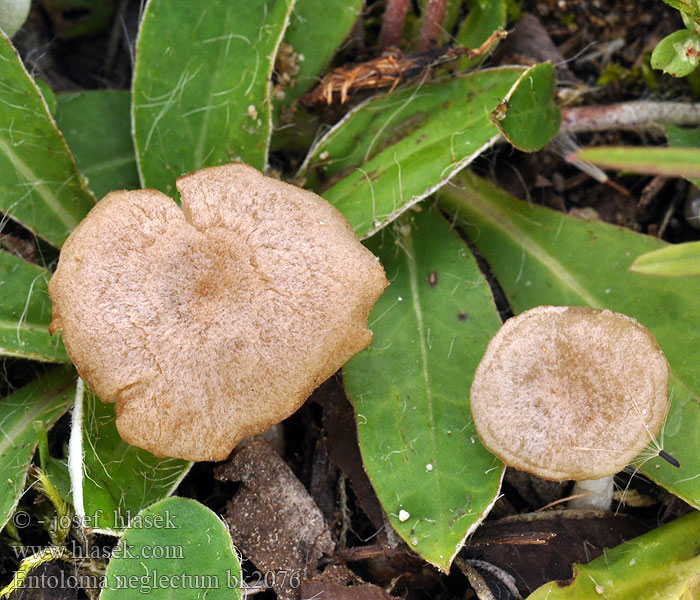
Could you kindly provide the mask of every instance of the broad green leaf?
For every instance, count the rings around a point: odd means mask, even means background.
[[[700,277],[700,241],[671,245],[638,256],[629,268],[632,272],[667,277]]]
[[[610,147],[600,147],[584,148],[572,154],[571,158],[590,162],[606,169],[622,170],[635,173],[673,177],[700,178],[700,148],[629,147]]]
[[[192,463],[172,458],[158,458],[146,451],[123,442],[117,430],[114,405],[102,403],[93,392],[86,390],[84,402],[83,440],[84,462],[84,502],[88,528],[113,534],[124,529],[130,517],[149,505],[170,495],[190,469]]]
[[[363,5],[363,0],[296,0],[283,43],[290,45],[297,56],[298,74],[290,73],[292,80],[291,86],[283,83],[284,97],[278,100],[281,105],[288,106],[318,83],[320,75],[348,34],[359,15]],[[282,61],[282,73],[284,73],[284,61]]]
[[[57,100],[56,95],[50,85],[46,81],[36,78],[34,82],[42,95],[51,115],[56,120]]]
[[[501,325],[489,287],[466,246],[434,208],[420,204],[421,212],[411,211],[366,243],[383,262],[390,284],[370,314],[369,325],[373,332],[372,346],[352,358],[343,369],[345,387],[355,409],[363,463],[378,496],[394,528],[415,552],[446,572],[468,533],[478,525],[495,501],[503,472],[502,464],[480,445],[469,413],[469,392],[474,372],[490,338]]]
[[[524,72],[492,114],[493,121],[507,140],[518,149],[529,152],[540,150],[557,134],[561,123],[561,115],[558,107],[554,101],[554,94],[556,86],[556,77],[552,63],[546,62],[529,68]]]
[[[368,237],[447,182],[450,177],[495,143],[499,136],[498,129],[490,122],[489,114],[500,102],[522,72],[523,68],[503,68],[477,72],[445,83],[436,83],[403,90],[371,100],[352,111],[313,147],[302,168],[301,174],[308,177],[310,186],[323,191],[322,195],[343,213],[359,236]]]
[[[539,206],[518,201],[490,183],[465,173],[441,193],[441,206],[454,215],[487,261],[505,292],[515,314],[538,305],[586,305],[613,310],[631,316],[651,330],[671,365],[671,408],[659,440],[667,451],[680,461],[681,468],[677,469],[659,458],[640,457],[641,471],[656,482],[694,506],[700,506],[700,404],[700,375],[697,339],[693,332],[700,330],[700,317],[697,300],[700,295],[700,278],[661,279],[631,272],[627,269],[637,256],[667,245],[655,238],[596,221],[585,221]]]
[[[153,504],[133,517],[132,525],[126,530],[113,554],[106,572],[106,584],[100,600],[126,600],[143,598],[146,593],[153,599],[184,600],[240,600],[241,572],[238,557],[224,522],[208,508],[192,499],[173,497]]]
[[[506,0],[469,0],[470,11],[456,34],[456,41],[458,45],[470,48],[478,48],[495,31],[505,28],[507,20]],[[464,57],[459,61],[460,71],[470,68],[483,61],[483,57],[473,58]]]
[[[131,132],[130,117],[130,92],[122,90],[97,90],[72,93],[62,93],[57,96],[58,106],[56,121],[75,157],[81,172],[88,178],[89,186],[97,198],[101,198],[109,191],[120,189],[136,189],[140,187]]]
[[[662,69],[664,73],[677,77],[683,77],[693,72],[700,62],[700,36],[694,31],[686,29],[674,32],[660,41],[655,48],[650,59],[651,68]]]
[[[696,0],[664,0],[664,2],[680,11],[683,21],[687,28],[697,28],[700,24],[700,6]]]
[[[8,253],[0,251],[0,314],[0,355],[13,356],[51,362],[70,362],[62,343],[60,334],[49,336],[48,327],[51,320],[51,302],[48,292],[48,282],[51,275],[46,269]]]
[[[171,196],[175,193],[175,179],[181,175],[208,166],[243,161],[261,170],[266,168],[271,125],[270,81],[276,53],[294,5],[294,0],[228,0],[224,2],[173,2],[169,0],[150,0],[145,10],[139,34],[133,86],[133,128],[139,170],[143,186],[156,188]]]
[[[23,65],[7,37],[0,30],[0,211],[55,246],[60,247],[70,233],[94,204],[94,199],[88,190],[65,143],[52,118],[42,95]]]
[[[695,511],[607,551],[604,555],[586,564],[575,564],[573,580],[563,582],[550,582],[535,590],[526,600],[670,600],[684,598],[697,598],[700,591],[698,576],[700,572],[700,513]]]
[[[69,407],[75,392],[76,374],[71,367],[62,367],[52,371],[6,397],[0,400],[0,421],[3,435],[0,441],[0,480],[2,487],[0,494],[0,530],[5,526],[18,503],[24,489],[28,468],[38,442],[38,435],[33,423],[40,422],[44,429],[49,429]],[[15,523],[18,527],[27,526],[26,522],[19,519]]]

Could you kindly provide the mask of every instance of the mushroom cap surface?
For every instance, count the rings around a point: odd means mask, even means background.
[[[471,409],[475,427],[484,446],[508,465],[549,480],[596,479],[619,472],[636,457],[660,430],[669,408],[668,389],[669,366],[653,335],[633,318],[612,311],[583,307],[539,306],[508,320],[490,342],[476,371],[471,390]]]
[[[223,460],[243,437],[259,433],[294,413],[316,387],[372,340],[366,317],[387,284],[379,259],[362,246],[342,214],[318,195],[268,177],[242,163],[203,169],[178,179],[182,210],[170,198],[155,190],[113,191],[98,203],[67,240],[48,288],[54,305],[50,331],[62,330],[65,346],[80,375],[104,402],[116,402],[117,427],[123,439],[154,454],[193,460]]]

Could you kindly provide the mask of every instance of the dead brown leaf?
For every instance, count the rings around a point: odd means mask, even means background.
[[[380,587],[370,584],[364,584],[352,586],[345,586],[341,584],[326,581],[312,580],[301,583],[301,596],[302,600],[391,600],[395,599]]]
[[[286,464],[262,438],[256,437],[249,439],[241,449],[237,451],[229,462],[218,469],[216,475],[220,480],[240,481],[243,485],[227,506],[226,517],[235,546],[252,561],[263,575],[271,573],[267,580],[273,582],[273,587],[280,600],[298,600],[300,591],[295,582],[299,579],[311,577],[316,573],[316,564],[321,557],[334,551],[334,543],[322,514],[304,487]],[[285,573],[286,577],[278,576]]]

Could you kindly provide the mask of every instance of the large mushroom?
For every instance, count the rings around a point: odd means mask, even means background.
[[[613,479],[602,480],[623,469],[646,447],[659,432],[669,408],[668,388],[669,366],[653,335],[637,321],[623,314],[585,307],[539,306],[508,320],[490,342],[476,371],[471,391],[471,409],[476,429],[484,446],[509,465],[548,480],[601,480],[598,486],[610,500]]]
[[[155,190],[112,192],[99,202],[66,241],[48,289],[53,301],[52,332],[62,330],[65,346],[80,375],[104,402],[116,402],[117,427],[124,440],[156,454],[193,460],[223,460],[244,436],[259,433],[293,413],[314,389],[371,340],[366,317],[387,284],[381,264],[359,242],[344,217],[326,201],[312,193],[265,176],[243,163],[200,170],[178,179],[182,210],[170,198]]]

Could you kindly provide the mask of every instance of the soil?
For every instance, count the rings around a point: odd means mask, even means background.
[[[298,413],[283,423],[273,444],[277,453],[262,438],[242,451],[262,455],[267,471],[248,477],[238,455],[222,467],[205,462],[195,465],[176,493],[197,499],[228,519],[247,560],[244,565],[249,575],[281,566],[307,571],[302,587],[261,590],[255,598],[390,598],[449,600],[490,597],[507,599],[524,596],[546,580],[570,578],[572,562],[593,559],[606,549],[687,512],[688,507],[661,489],[635,476],[631,482],[630,502],[616,514],[551,512],[533,513],[568,496],[570,485],[542,481],[523,473],[508,470],[501,496],[486,522],[465,545],[450,575],[439,574],[410,551],[391,530],[363,469],[356,440],[353,414],[336,377],[321,387]],[[644,99],[698,100],[693,83],[648,71],[648,56],[660,38],[683,26],[677,12],[659,0],[524,0],[520,22],[489,63],[525,63],[549,59],[557,63],[561,104],[599,104]],[[683,181],[649,177],[612,174],[613,184],[599,183],[563,160],[561,154],[548,148],[530,155],[502,145],[482,157],[473,168],[491,176],[516,197],[586,218],[596,218],[673,242],[700,239],[700,232],[690,225],[684,213],[695,188]],[[108,26],[83,37],[65,38],[72,25],[86,15],[78,11],[51,15],[35,2],[29,19],[14,41],[30,72],[49,83],[54,90],[128,88],[141,1],[117,0]],[[370,1],[365,12],[368,33],[363,38],[356,33],[336,61],[336,66],[370,57],[379,32],[383,3]],[[594,145],[655,142],[644,134],[613,132],[579,134],[573,143]],[[7,359],[3,364],[3,394],[35,376],[36,364]],[[0,577],[5,585],[18,565],[5,543],[0,548]],[[34,590],[24,598],[85,598],[85,591]],[[68,428],[64,418],[52,432],[52,442],[58,449],[65,441]],[[289,489],[297,500],[292,508],[269,490]],[[31,534],[23,543],[41,543],[43,533],[38,529]],[[281,168],[298,160],[297,156],[275,157]],[[22,501],[28,504],[40,498],[31,491]],[[63,563],[54,563],[45,569],[71,569]],[[514,574],[512,582],[500,574],[499,568]],[[22,231],[7,230],[16,239],[22,242]],[[627,486],[629,475],[619,475],[620,486]],[[500,294],[502,314],[509,310]]]

